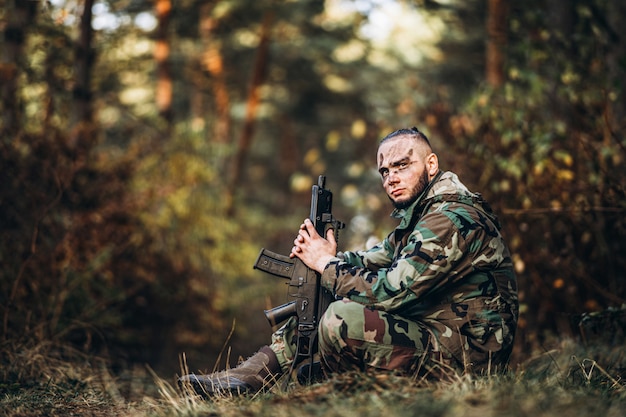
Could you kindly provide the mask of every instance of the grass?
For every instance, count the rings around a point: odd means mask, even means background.
[[[35,347],[15,355],[14,359],[22,362],[8,362],[3,358],[3,380],[0,384],[0,415],[12,417],[23,416],[187,416],[191,417],[226,416],[246,416],[403,417],[415,416],[426,417],[483,417],[498,416],[569,417],[598,416],[617,417],[626,415],[626,384],[624,380],[626,361],[624,346],[585,348],[573,342],[562,342],[559,349],[539,355],[503,375],[484,377],[462,375],[445,382],[421,382],[397,375],[353,372],[336,376],[322,383],[304,387],[295,384],[282,391],[278,385],[271,392],[245,397],[221,397],[206,401],[192,395],[184,395],[174,386],[174,382],[161,378],[149,369],[136,368],[117,376],[112,376],[104,363],[89,361],[79,355],[43,347]]]

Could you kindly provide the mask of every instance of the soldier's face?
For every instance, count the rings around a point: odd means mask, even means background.
[[[436,163],[436,157],[433,153],[428,154],[418,142],[410,138],[400,136],[386,141],[378,148],[378,169],[382,179],[385,191],[395,207],[399,209],[408,207],[419,197],[438,170],[438,165],[433,167],[433,156]]]

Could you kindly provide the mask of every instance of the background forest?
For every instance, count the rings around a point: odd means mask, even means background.
[[[499,214],[512,251],[520,284],[522,312],[514,361],[518,362],[566,337],[581,337],[578,326],[581,314],[620,308],[626,301],[626,258],[625,119],[626,39],[620,26],[626,19],[625,2],[606,0],[424,0],[418,1],[360,0],[152,0],[0,0],[0,356],[3,381],[37,374],[43,360],[104,357],[114,370],[145,364],[173,377],[183,352],[192,370],[213,368],[225,346],[222,361],[252,354],[272,333],[261,310],[286,302],[286,285],[251,268],[262,246],[287,254],[299,223],[308,215],[311,186],[322,173],[335,194],[335,215],[348,224],[339,241],[342,249],[361,249],[395,227],[373,163],[378,140],[396,128],[417,126],[431,138],[444,169],[455,171],[471,189],[481,192]]]

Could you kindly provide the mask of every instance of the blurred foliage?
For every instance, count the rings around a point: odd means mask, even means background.
[[[471,2],[213,1],[185,0],[174,3],[170,31],[174,125],[158,117],[155,102],[154,31],[136,23],[152,15],[153,2],[98,2],[99,29],[94,36],[95,57],[91,92],[96,116],[87,139],[72,148],[70,118],[76,15],[73,0],[41,4],[33,24],[25,28],[23,56],[16,62],[0,62],[0,77],[14,64],[19,70],[17,99],[10,107],[21,110],[20,131],[1,129],[0,170],[3,176],[0,191],[0,305],[3,351],[49,340],[111,357],[117,364],[146,363],[174,372],[178,369],[177,356],[184,351],[191,367],[212,368],[224,344],[231,363],[267,342],[271,331],[261,311],[285,301],[285,285],[251,269],[261,246],[287,254],[296,229],[309,210],[310,187],[322,173],[335,194],[335,216],[349,224],[339,241],[341,249],[361,249],[395,227],[373,163],[379,138],[393,129],[416,125],[428,133],[440,156],[442,168],[456,171],[471,188],[484,194],[503,220],[518,272],[523,306],[518,353],[520,359],[549,341],[548,334],[568,332],[578,314],[624,303],[625,220],[623,105],[624,44],[616,25],[624,9],[605,0],[567,2],[566,9],[538,0],[510,5],[506,84],[497,90],[483,84],[486,2]],[[243,183],[231,190],[231,176],[241,134],[263,17],[272,15],[269,58],[254,127],[254,138],[246,154]],[[229,129],[224,139],[215,134],[221,116],[215,93],[221,82],[227,88]],[[220,56],[222,80],[206,67]],[[234,194],[235,214],[227,213],[226,195]],[[555,13],[568,17],[569,26],[555,25]],[[5,21],[12,9],[2,8],[0,15]]]
[[[624,100],[623,90],[611,82],[612,73],[605,58],[609,49],[619,47],[624,58],[624,43],[618,44],[613,35],[617,27],[610,27],[599,10],[610,10],[605,2],[574,2],[574,32],[565,36],[556,29],[544,9],[515,6],[511,23],[511,46],[508,52],[508,80],[501,90],[483,88],[463,112],[451,118],[449,138],[455,137],[454,147],[464,151],[460,169],[501,213],[520,281],[522,312],[518,345],[521,350],[541,350],[548,334],[576,334],[580,312],[599,310],[624,303],[626,292],[624,273],[626,262],[622,255],[626,250],[626,186],[623,166],[626,156],[623,119],[616,114],[616,98]]]

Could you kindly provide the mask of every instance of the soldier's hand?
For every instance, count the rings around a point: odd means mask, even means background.
[[[322,274],[330,259],[336,255],[337,247],[333,229],[328,229],[325,239],[319,235],[310,219],[306,219],[300,227],[298,235],[294,241],[294,245],[289,257],[298,257],[310,268]]]

